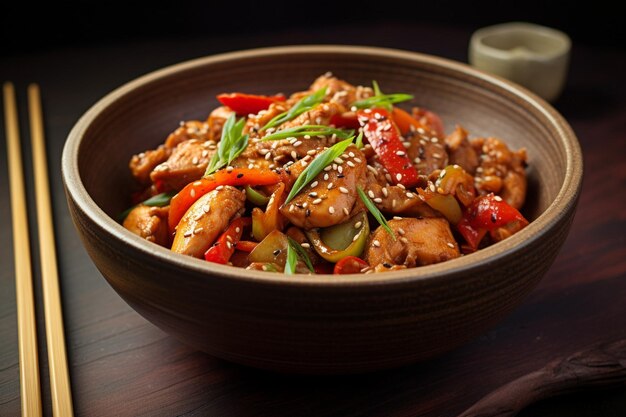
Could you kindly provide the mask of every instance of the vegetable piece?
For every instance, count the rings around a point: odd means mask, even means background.
[[[418,193],[430,207],[444,215],[449,222],[455,225],[460,221],[463,214],[460,205],[453,195],[449,194],[445,195],[434,192],[428,188],[425,189],[417,188]]]
[[[466,209],[457,227],[459,231],[473,250],[477,249],[478,245],[488,230],[492,231],[498,228],[504,227],[514,222],[519,222],[521,229],[530,223],[514,208],[499,197],[490,194],[478,198]]]
[[[289,245],[288,243],[287,250],[286,261],[284,271],[285,274],[290,274],[288,275],[294,274],[296,270],[297,258],[297,254],[295,250],[290,243]]]
[[[273,171],[256,169],[237,168],[231,171],[225,170],[221,170],[213,174],[209,177],[194,182],[187,185],[171,199],[168,221],[169,229],[172,233],[182,217],[189,208],[198,198],[222,185],[240,186],[247,185],[266,185],[275,184],[280,181],[280,176]]]
[[[291,120],[303,113],[310,110],[323,101],[326,95],[327,87],[324,87],[305,97],[300,100],[292,107],[287,111],[279,114],[273,118],[264,126],[259,131],[263,131],[273,127],[281,125],[281,124]]]
[[[520,212],[508,204],[500,197],[490,194],[478,198],[468,207],[464,215],[468,220],[470,225],[475,228],[482,228],[490,231],[508,224],[514,221],[519,221],[527,225],[528,221],[522,216]]]
[[[287,236],[278,230],[274,230],[267,235],[250,253],[248,256],[250,262],[270,263],[274,263],[282,267],[284,267],[286,260],[288,241]]]
[[[235,251],[235,247],[241,238],[244,227],[250,224],[250,218],[238,218],[233,220],[226,230],[209,249],[205,252],[204,256],[206,261],[222,264],[226,264]]]
[[[392,111],[392,117],[394,121],[398,127],[402,135],[406,135],[413,130],[422,129],[426,130],[427,128],[423,125],[416,119],[403,109],[396,107],[394,107]]]
[[[263,137],[262,141],[276,140],[294,137],[311,136],[311,137],[320,135],[325,136],[329,136],[336,135],[337,138],[342,139],[346,139],[354,135],[354,130],[346,130],[333,128],[323,125],[302,125],[277,131],[277,132]]]
[[[336,114],[332,115],[329,122],[330,125],[333,125],[338,128],[345,128],[356,129],[360,127],[357,117],[355,112],[344,112],[346,113]]]
[[[464,206],[468,206],[473,202],[475,197],[474,178],[470,175],[461,167],[455,164],[446,166],[441,172],[438,179],[436,180],[435,185],[438,193],[443,194],[453,194]]]
[[[247,200],[258,206],[265,206],[270,201],[270,197],[264,195],[250,186],[245,186],[245,189]]]
[[[327,166],[332,163],[333,160],[343,153],[352,142],[353,138],[349,138],[340,142],[339,142],[317,155],[307,166],[294,183],[285,201],[285,205],[290,201],[324,169]]]
[[[223,126],[221,139],[218,145],[217,151],[213,155],[208,165],[204,175],[206,177],[221,168],[228,165],[245,150],[248,144],[248,139],[249,135],[243,135],[243,129],[245,125],[245,117],[236,122],[236,114],[231,114]]]
[[[366,212],[361,212],[356,215],[346,222],[326,228],[320,230],[316,229],[312,229],[305,232],[314,249],[321,257],[330,262],[336,263],[346,256],[358,256],[363,252],[370,230]]]
[[[384,216],[367,195],[361,187],[357,187],[357,192],[366,207],[381,226],[392,236],[395,242],[395,235]]]
[[[283,218],[279,209],[283,198],[285,187],[285,183],[280,183],[278,187],[269,199],[265,212],[258,208],[254,208],[252,211],[252,234],[256,240],[261,241],[271,232],[275,230],[282,230],[283,226]]]
[[[392,104],[407,101],[413,99],[412,95],[403,93],[385,94],[381,92],[377,82],[374,79],[373,83],[373,87],[375,95],[371,97],[353,102],[352,106],[358,109],[366,109],[375,107],[379,107],[391,111]]]
[[[371,109],[357,111],[357,115],[365,136],[378,156],[381,162],[390,174],[392,181],[396,184],[401,184],[407,188],[414,188],[418,183],[418,174],[416,169],[408,158],[405,148],[400,138],[397,127],[390,118],[389,112],[381,108]]]
[[[369,264],[363,260],[357,257],[353,256],[347,256],[336,263],[334,269],[333,274],[344,274],[361,273],[361,270],[369,267]]]
[[[117,218],[120,223],[123,222],[131,211],[140,204],[152,207],[162,207],[167,206],[170,202],[175,193],[176,192],[167,192],[165,193],[161,193],[151,197],[142,202],[131,207],[119,214]]]
[[[246,116],[249,114],[256,114],[263,110],[267,110],[270,106],[272,104],[278,101],[285,101],[285,96],[283,95],[268,96],[262,95],[256,95],[240,93],[232,93],[228,94],[221,94],[216,97],[223,105],[228,107],[239,115]]]
[[[313,273],[315,273],[315,271],[310,258],[307,253],[301,245],[295,240],[287,235],[289,245],[297,254],[304,262],[308,269]]]
[[[364,145],[363,144],[363,132],[361,131],[357,137],[355,143],[355,147],[356,145],[357,149],[362,149]]]
[[[241,251],[244,252],[251,252],[255,249],[258,244],[257,242],[240,240],[236,245],[236,249]]]

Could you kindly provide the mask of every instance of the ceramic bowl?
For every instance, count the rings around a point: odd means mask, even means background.
[[[469,60],[472,65],[480,69],[491,72],[515,82],[529,89],[549,101],[555,101],[561,93],[565,83],[567,75],[571,42],[568,36],[563,32],[543,26],[522,22],[511,22],[487,27],[480,29],[474,33],[470,41],[469,54]]]
[[[456,62],[411,52],[365,47],[329,46],[297,46],[253,50],[206,57],[165,68],[130,82],[101,99],[75,125],[64,148],[62,166],[67,199],[74,224],[96,267],[125,301],[148,320],[185,343],[223,359],[259,368],[298,373],[352,373],[395,367],[424,360],[463,344],[496,324],[523,300],[550,267],[569,231],[581,185],[582,163],[579,145],[567,122],[549,105],[532,94],[509,83]],[[252,271],[214,264],[177,254],[134,236],[115,221],[116,215],[127,207],[133,184],[127,165],[132,154],[157,146],[184,119],[203,119],[217,103],[216,94],[233,91],[266,94],[301,90],[326,70],[356,84],[370,84],[374,78],[388,92],[408,92],[415,95],[415,103],[439,112],[449,131],[458,122],[475,136],[490,135],[503,138],[512,148],[526,147],[529,155],[529,195],[523,213],[533,222],[519,234],[476,253],[436,265],[381,274],[355,275],[285,276],[277,273]]]

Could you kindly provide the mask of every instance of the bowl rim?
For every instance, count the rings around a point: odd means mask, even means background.
[[[180,268],[193,270],[194,274],[187,275],[218,277],[265,284],[311,286],[350,286],[400,284],[410,281],[424,281],[447,276],[457,276],[493,263],[531,245],[567,215],[567,208],[576,203],[582,183],[583,164],[580,146],[572,128],[553,107],[533,93],[514,83],[471,67],[463,63],[435,56],[404,50],[365,46],[331,45],[293,45],[251,49],[201,57],[165,67],[151,72],[126,83],[106,95],[89,108],[74,125],[67,138],[62,155],[62,176],[66,191],[66,198],[71,198],[78,209],[101,229],[134,250]],[[553,202],[533,221],[524,229],[507,239],[469,255],[436,264],[383,273],[335,275],[288,275],[270,272],[247,270],[230,266],[215,264],[173,252],[159,245],[149,244],[143,239],[127,230],[101,209],[90,196],[80,178],[77,157],[82,138],[91,123],[107,107],[134,90],[165,77],[201,66],[234,60],[290,54],[307,54],[311,53],[364,55],[421,62],[470,76],[480,82],[485,82],[516,96],[544,115],[556,128],[565,152],[566,170],[562,184]]]

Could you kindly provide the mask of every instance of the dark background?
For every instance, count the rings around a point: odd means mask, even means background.
[[[482,1],[416,0],[401,2],[330,1],[214,1],[185,0],[141,2],[132,1],[68,2],[49,1],[35,7],[35,1],[14,1],[4,5],[0,17],[2,36],[0,51],[2,56],[36,52],[67,46],[95,46],[160,39],[176,40],[209,36],[223,35],[224,39],[216,49],[229,50],[228,37],[253,34],[284,34],[284,44],[289,44],[290,31],[317,33],[346,24],[361,24],[365,31],[369,25],[385,22],[396,22],[400,25],[442,24],[472,30],[488,25],[510,21],[528,21],[561,29],[570,35],[575,43],[599,46],[625,48],[624,16],[606,1],[559,1],[547,0],[501,1],[494,0]],[[333,41],[341,44],[341,36]]]

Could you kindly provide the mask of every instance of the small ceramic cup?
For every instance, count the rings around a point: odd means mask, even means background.
[[[506,78],[527,88],[549,101],[553,101],[560,95],[566,79],[571,42],[566,34],[557,30],[533,24],[520,22],[513,22],[488,27],[480,29],[473,34],[470,42],[469,53],[470,64],[478,68]]]

